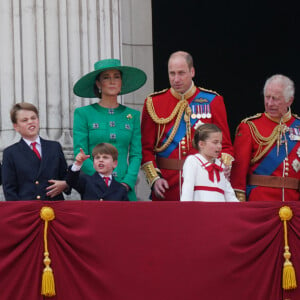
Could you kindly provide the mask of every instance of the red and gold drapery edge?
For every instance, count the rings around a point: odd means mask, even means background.
[[[44,202],[40,201],[0,202],[0,286],[1,300],[45,299],[41,292],[41,275],[45,266],[42,261],[44,250],[44,224],[39,217],[41,208],[50,206],[55,212],[55,217],[47,231],[47,243],[55,278],[55,295],[50,299],[95,299],[124,300],[141,299],[145,300],[160,299],[196,299],[200,297],[210,299],[262,299],[300,299],[300,292],[298,287],[289,290],[282,287],[284,258],[282,254],[285,246],[284,229],[278,213],[282,206],[281,202],[229,203],[175,202],[140,202],[132,203],[85,201]],[[288,245],[291,249],[293,266],[296,276],[300,271],[300,205],[296,202],[288,202],[294,218],[286,221],[288,232]]]

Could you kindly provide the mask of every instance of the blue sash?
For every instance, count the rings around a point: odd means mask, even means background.
[[[177,148],[179,143],[181,140],[186,134],[186,124],[184,120],[184,113],[183,113],[177,132],[174,137],[174,138],[170,144],[164,151],[157,153],[158,156],[163,157],[169,157],[173,150]],[[215,97],[217,95],[208,92],[200,91],[195,97],[189,105],[191,106],[194,102],[196,99],[200,99],[201,98],[206,99],[209,103],[210,104]],[[165,139],[164,138],[163,143],[165,143],[172,131],[173,127],[167,132]],[[198,120],[196,119],[191,119],[191,128]]]
[[[278,155],[277,154],[277,146],[275,145],[269,153],[261,162],[253,172],[253,174],[262,175],[270,175],[276,170],[286,157],[285,146],[284,144],[283,144],[279,146]],[[290,153],[297,144],[297,143],[299,141],[291,140],[288,135],[287,140],[287,142],[288,156]],[[300,120],[297,119],[288,127],[293,128],[300,126]],[[246,188],[247,196],[248,196],[253,188],[257,186],[247,185],[247,190]]]

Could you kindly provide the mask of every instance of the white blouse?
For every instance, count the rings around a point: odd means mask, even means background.
[[[225,177],[223,170],[219,172],[220,176],[220,181],[217,181],[217,177],[215,173],[213,183],[209,178],[209,174],[205,167],[211,164],[200,154],[196,154],[188,156],[184,163],[183,170],[183,179],[182,192],[180,201],[194,201],[217,202],[239,202],[235,195],[230,183]],[[221,160],[215,159],[215,165],[222,166]]]

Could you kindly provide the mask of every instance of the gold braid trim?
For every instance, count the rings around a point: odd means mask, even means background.
[[[202,87],[197,87],[202,91],[204,91],[209,92],[214,94],[219,95],[216,91],[208,89],[206,89]]]
[[[292,114],[292,116],[296,117],[294,118],[300,119],[300,116],[296,115],[298,114]]]
[[[235,194],[237,198],[240,202],[245,202],[246,200],[246,195],[245,191],[236,189],[234,189]]]
[[[182,103],[182,101],[179,101],[177,104],[175,108],[172,112],[169,117],[165,118],[159,118],[156,113],[153,104],[152,98],[153,97],[149,96],[146,101],[146,105],[148,112],[150,116],[154,122],[160,125],[164,125],[172,121],[177,114],[181,107]]]
[[[241,121],[241,123],[246,123],[250,120],[256,119],[262,116],[262,113],[258,113],[254,115],[246,118]]]
[[[153,104],[152,98],[153,97],[149,96],[146,101],[146,104],[147,110],[150,116],[155,123],[159,125],[158,134],[156,144],[154,150],[154,151],[158,152],[162,152],[163,151],[171,144],[178,129],[181,118],[182,115],[185,110],[186,112],[185,116],[185,120],[187,123],[187,127],[189,126],[189,122],[188,122],[191,112],[188,101],[184,99],[179,101],[176,106],[175,108],[169,116],[170,117],[164,118],[159,118],[156,113]],[[158,144],[162,136],[164,129],[165,125],[174,119],[176,117],[175,123],[174,125],[171,133],[167,140],[162,146],[158,147]],[[189,127],[187,131],[188,135],[188,138],[190,138],[190,129]],[[163,125],[163,130],[161,130],[161,125]]]
[[[283,126],[285,126],[280,124],[275,127],[270,136],[266,137],[262,136],[255,125],[252,121],[245,121],[246,124],[248,124],[251,134],[254,140],[259,146],[257,151],[250,163],[253,164],[263,157],[269,150],[276,141],[279,141],[281,135],[284,129]],[[264,145],[266,147],[263,149]]]
[[[221,159],[225,166],[229,167],[231,166],[233,161],[234,161],[234,157],[227,153],[222,153],[221,155]]]
[[[154,182],[160,178],[159,173],[160,175],[160,170],[154,167],[153,163],[154,162],[150,161],[141,166],[141,168],[144,172],[148,183],[150,186],[151,188],[154,183]]]

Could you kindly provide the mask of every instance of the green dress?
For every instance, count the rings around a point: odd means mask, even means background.
[[[104,108],[97,103],[77,108],[74,113],[73,136],[75,158],[82,148],[86,154],[91,155],[94,147],[98,144],[104,142],[114,145],[118,151],[118,164],[113,173],[117,181],[125,183],[130,187],[128,197],[130,201],[137,201],[134,189],[136,182],[142,158],[141,149],[141,139],[140,116],[140,112],[125,106],[121,105],[113,109]],[[82,171],[87,174],[91,175],[95,173],[93,166],[93,161],[92,156],[85,161],[82,167]]]

